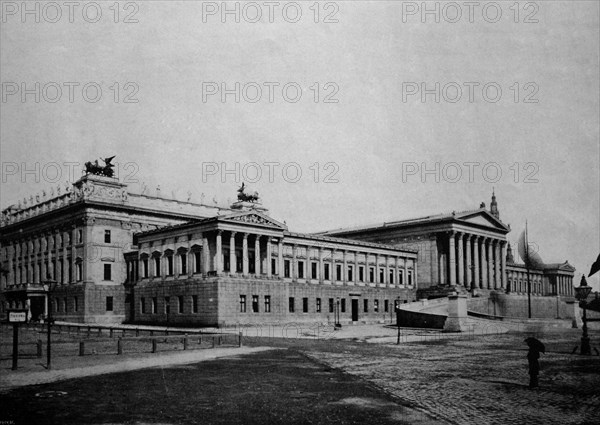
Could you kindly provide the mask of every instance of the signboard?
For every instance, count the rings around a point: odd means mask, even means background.
[[[28,310],[8,310],[8,322],[11,323],[25,323],[27,320],[27,316]]]

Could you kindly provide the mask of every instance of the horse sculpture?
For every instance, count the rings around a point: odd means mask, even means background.
[[[96,159],[93,164],[91,161],[87,161],[85,164],[86,169],[85,170],[86,174],[91,174],[104,176],[109,177],[113,177],[114,173],[113,169],[114,165],[111,162],[114,156],[103,159],[105,166],[100,165]]]
[[[258,192],[248,193],[248,194],[244,192],[245,188],[245,183],[243,182],[241,187],[237,190],[238,194],[237,196],[238,200],[239,201],[246,202],[250,202],[254,203],[259,201],[259,196]]]

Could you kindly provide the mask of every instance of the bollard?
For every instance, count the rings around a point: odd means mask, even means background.
[[[84,341],[80,341],[79,346],[79,356],[84,356],[85,352],[85,345]]]
[[[109,329],[109,337],[112,338],[113,338],[113,329],[111,326]]]
[[[156,353],[157,349],[157,343],[156,339],[152,339],[152,353]]]
[[[187,334],[186,334],[183,339],[183,349],[186,350],[188,349],[188,338]]]
[[[242,347],[242,332],[239,332],[239,337],[238,335],[239,340],[238,343],[238,347]]]
[[[38,339],[37,342],[37,357],[40,358],[42,357],[42,340]]]
[[[117,345],[117,355],[121,355],[122,353],[122,338],[118,338]]]

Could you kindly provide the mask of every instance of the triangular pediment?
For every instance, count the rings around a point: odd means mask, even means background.
[[[286,225],[275,220],[265,214],[255,211],[248,211],[246,212],[241,212],[219,217],[219,221],[223,222],[227,222],[239,224],[245,224],[266,227],[278,230],[288,230]]]
[[[510,229],[486,210],[482,210],[477,211],[468,213],[456,214],[455,218],[466,223],[495,229],[508,232]]]

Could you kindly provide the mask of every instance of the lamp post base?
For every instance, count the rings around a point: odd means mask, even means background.
[[[581,346],[580,355],[591,355],[591,350],[590,341],[589,337],[582,337],[581,340]]]

